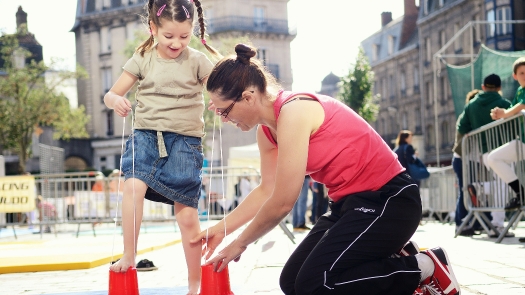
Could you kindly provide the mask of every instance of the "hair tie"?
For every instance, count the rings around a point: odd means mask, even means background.
[[[158,11],[156,15],[159,16],[163,13],[162,12],[166,6],[166,4],[165,4],[159,8]]]
[[[183,9],[185,13],[187,18],[189,19],[190,17],[189,11],[187,10],[185,6],[182,6]]]
[[[203,39],[201,39],[202,44],[205,45],[206,45],[206,41],[203,37]]]

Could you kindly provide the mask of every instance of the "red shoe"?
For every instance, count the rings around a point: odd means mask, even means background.
[[[425,292],[424,294],[435,295],[460,295],[460,289],[459,284],[456,279],[451,266],[447,255],[444,249],[439,247],[420,252],[430,257],[434,263],[435,268],[434,273],[420,284],[420,288]]]
[[[413,295],[425,295],[424,291],[419,287],[413,292]]]

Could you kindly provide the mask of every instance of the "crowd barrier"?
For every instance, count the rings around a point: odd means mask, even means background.
[[[427,219],[431,219],[435,218],[442,222],[453,222],[457,199],[457,183],[456,176],[451,166],[445,167],[428,167],[430,174],[429,178],[422,180],[420,184],[420,191],[422,203],[422,209],[424,214],[429,216]]]
[[[524,213],[524,207],[507,212],[508,222],[503,231],[499,232],[492,224],[484,212],[503,211],[510,199],[516,196],[507,184],[485,164],[488,154],[504,144],[516,140],[520,143],[524,137],[524,119],[525,111],[504,120],[498,120],[483,126],[465,135],[462,141],[462,147],[463,191],[465,204],[468,214],[456,232],[456,237],[464,227],[474,224],[476,219],[487,233],[492,230],[500,234],[495,242],[500,243],[510,228],[517,226]],[[516,149],[517,161],[511,163],[518,178],[523,185],[525,180],[524,151],[517,144]],[[521,192],[521,204],[524,204],[523,192]],[[471,190],[472,196],[469,192],[469,185]]]
[[[15,238],[16,234],[15,226],[24,225],[30,225],[40,228],[40,233],[51,232],[51,227],[55,235],[60,230],[56,227],[65,224],[77,224],[77,237],[80,231],[80,224],[90,224],[96,237],[95,225],[99,223],[120,223],[121,217],[122,195],[124,179],[117,169],[107,177],[101,172],[87,172],[33,175],[29,176],[4,177],[7,184],[14,183],[12,179],[26,179],[31,180],[32,186],[26,189],[25,199],[30,200],[26,212],[14,211],[6,211],[7,215],[1,212],[0,227],[12,226]],[[205,167],[202,174],[203,184],[199,201],[199,215],[201,219],[220,219],[234,209],[245,195],[241,195],[240,183],[243,179],[250,184],[246,189],[252,190],[260,181],[260,175],[257,169],[250,167]],[[144,201],[143,222],[170,221],[176,222],[173,206],[168,204]]]

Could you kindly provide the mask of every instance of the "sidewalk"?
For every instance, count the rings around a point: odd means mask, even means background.
[[[440,245],[446,249],[452,262],[454,271],[461,286],[461,295],[485,294],[490,295],[512,295],[525,294],[525,243],[518,242],[518,237],[525,237],[525,222],[520,223],[515,232],[516,238],[506,238],[499,244],[495,243],[495,238],[488,238],[486,234],[470,237],[454,237],[454,225],[428,222],[419,227],[413,238],[421,247],[429,248]],[[229,269],[231,290],[237,295],[254,294],[276,295],[281,293],[278,282],[280,272],[289,255],[307,233],[294,233],[297,244],[293,244],[278,226],[255,244],[249,246],[238,263],[229,263]],[[98,295],[107,294],[108,286],[108,262],[103,265],[87,269],[4,274],[0,275],[0,293],[9,295],[22,294]],[[146,258],[152,260],[159,269],[155,271],[138,273],[140,295],[186,294],[186,268],[181,243],[175,243],[158,249],[153,249],[137,256],[137,261]],[[111,247],[107,245],[109,236],[97,233],[97,238],[90,235],[75,238],[73,234],[55,236],[47,234],[46,241],[55,239],[55,243],[43,242],[40,247],[31,247],[35,260],[45,253],[49,253],[56,243],[70,244],[69,248],[77,247],[89,254],[92,247],[100,241],[101,249],[111,253]],[[17,242],[12,239],[0,238],[0,256],[4,257],[22,250],[26,244],[33,243],[37,245],[41,236],[24,238],[24,243]],[[163,233],[151,233],[141,234],[139,244],[161,244],[177,238],[178,234],[172,231]],[[115,245],[121,246],[121,236],[117,235]],[[88,239],[93,245],[87,244]],[[228,243],[233,237],[228,237]]]

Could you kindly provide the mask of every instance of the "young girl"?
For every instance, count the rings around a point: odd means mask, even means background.
[[[123,67],[124,71],[104,98],[105,104],[121,117],[126,117],[132,110],[130,101],[123,96],[139,81],[137,92],[133,134],[128,139],[122,161],[122,168],[125,178],[123,193],[122,220],[124,244],[123,257],[109,268],[113,272],[124,272],[135,265],[136,247],[143,214],[143,203],[145,198],[153,201],[174,204],[176,219],[181,230],[182,242],[188,268],[189,294],[197,294],[200,284],[200,247],[190,245],[189,239],[200,232],[197,207],[200,193],[203,157],[201,141],[204,127],[203,117],[204,105],[202,90],[213,65],[203,53],[188,47],[193,32],[194,4],[197,10],[202,42],[212,54],[219,56],[216,50],[206,44],[204,37],[205,29],[200,0],[150,0],[145,7],[147,14],[146,18],[151,34],[149,38],[138,47],[134,55]]]

